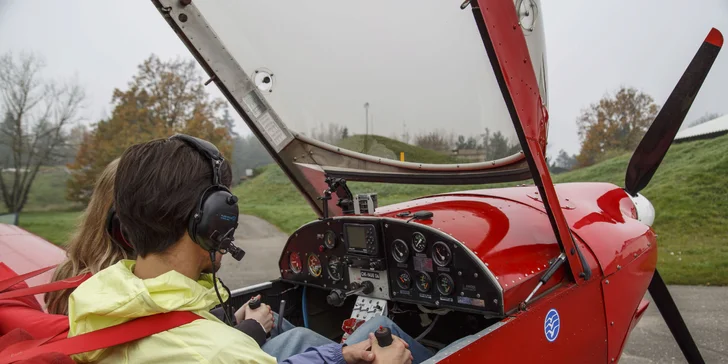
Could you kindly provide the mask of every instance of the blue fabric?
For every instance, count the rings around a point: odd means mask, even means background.
[[[283,361],[279,361],[280,363],[289,364],[327,363],[346,364],[343,355],[341,344],[332,343],[326,345],[307,348],[305,352],[291,357]]]
[[[279,363],[286,359],[291,359],[295,355],[303,353],[308,349],[326,345],[335,344],[332,340],[322,336],[312,330],[301,327],[295,327],[269,339],[261,348],[261,349],[273,357],[275,357]],[[317,361],[307,361],[310,363],[314,362],[323,363],[334,363],[333,358],[323,358]],[[313,355],[323,354],[325,352],[318,352],[316,353],[310,353],[305,356],[310,358]],[[341,351],[341,345],[337,343],[339,354]],[[305,361],[289,361],[290,363],[299,362],[307,362]]]
[[[404,340],[408,345],[413,357],[413,364],[421,363],[433,356],[432,352],[414,339],[387,317],[381,316],[375,316],[374,318],[370,319],[361,326],[346,339],[345,343],[350,344],[354,344],[368,339],[368,334],[377,331],[380,326],[389,328],[392,334]]]
[[[294,326],[284,319],[282,332],[270,338],[260,349],[277,358],[277,362],[290,364],[309,363],[344,363],[342,349],[342,345],[335,342],[309,329]],[[413,363],[420,363],[432,357],[433,353],[416,341],[387,317],[378,316],[369,320],[348,337],[344,344],[352,345],[368,339],[369,333],[376,331],[380,326],[389,328],[393,334],[399,337],[409,344],[413,359]]]

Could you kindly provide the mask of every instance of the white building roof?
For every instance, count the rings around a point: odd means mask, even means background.
[[[677,134],[674,141],[696,137],[698,136],[728,131],[728,114],[722,116],[704,123],[681,130]]]

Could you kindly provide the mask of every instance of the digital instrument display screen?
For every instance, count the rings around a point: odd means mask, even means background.
[[[348,240],[348,244],[349,248],[360,249],[367,249],[367,243],[366,234],[368,226],[364,225],[346,225],[346,235]]]

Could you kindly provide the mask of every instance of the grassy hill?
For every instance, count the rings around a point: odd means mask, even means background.
[[[659,253],[658,267],[667,283],[687,284],[728,285],[728,196],[728,135],[714,139],[673,145],[648,187],[642,192],[654,204],[657,214],[654,228],[658,235]],[[257,177],[237,187],[235,191],[240,197],[242,213],[256,215],[269,221],[288,233],[316,217],[305,201],[290,184],[277,165],[270,165]],[[425,186],[351,182],[350,187],[354,193],[378,192],[381,206],[439,192],[480,188],[485,186]],[[630,154],[625,154],[590,167],[553,176],[556,182],[597,181],[610,182],[622,187]]]
[[[241,198],[241,213],[256,215],[272,223],[285,232],[291,233],[303,224],[316,218],[316,216],[300,194],[295,189],[277,165],[273,164],[258,169],[258,176],[236,187],[235,191]],[[453,157],[444,153],[426,149],[381,136],[369,136],[365,146],[365,137],[361,135],[356,135],[340,141],[337,145],[347,149],[360,152],[366,150],[367,154],[399,160],[399,151],[405,152],[405,161],[425,163],[434,163],[443,164],[456,162]],[[347,184],[356,193],[377,192],[380,206],[409,200],[415,197],[435,193],[451,191],[454,186],[414,186],[397,184],[351,182]],[[460,189],[482,188],[484,186],[456,186]]]
[[[30,191],[28,195],[28,201],[25,206],[24,211],[28,212],[51,211],[77,209],[81,206],[71,203],[65,199],[66,193],[66,182],[69,176],[64,167],[58,166],[54,167],[42,167],[37,174]],[[5,181],[10,182],[14,177],[14,173],[4,172]]]
[[[28,195],[28,200],[19,219],[20,226],[56,244],[63,245],[67,240],[70,233],[75,225],[77,217],[82,206],[65,200],[66,182],[69,176],[63,167],[42,167],[39,171]],[[6,172],[4,176],[6,181],[11,181],[14,175]]]
[[[389,159],[400,160],[400,152],[404,152],[406,161],[411,162],[444,164],[456,162],[455,158],[445,153],[427,149],[401,142],[394,139],[376,135],[355,135],[337,142],[338,146],[352,151],[363,152],[367,154]]]

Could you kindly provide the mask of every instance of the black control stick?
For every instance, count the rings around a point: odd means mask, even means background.
[[[391,331],[389,328],[380,326],[378,330],[375,332],[375,336],[380,347],[385,347],[391,345],[391,344],[393,340],[392,336]]]
[[[356,282],[351,284],[352,290],[345,292],[339,289],[333,289],[327,297],[327,303],[333,306],[338,307],[342,306],[346,298],[352,295],[359,294],[370,294],[374,289],[373,283],[369,281],[365,281],[360,284]]]
[[[256,296],[249,301],[248,306],[250,308],[254,310],[260,307],[261,303],[260,297]]]

